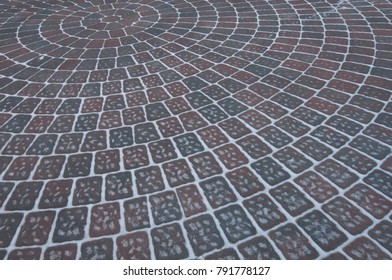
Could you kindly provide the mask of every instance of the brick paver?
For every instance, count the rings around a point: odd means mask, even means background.
[[[392,222],[392,109],[391,2],[387,0],[240,1],[190,0],[155,1],[149,0],[22,1],[14,0],[0,2],[0,259],[358,259],[391,259]]]

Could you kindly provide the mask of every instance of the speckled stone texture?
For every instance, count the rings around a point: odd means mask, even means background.
[[[0,259],[307,259],[392,259],[392,99],[392,4],[390,0],[309,0],[299,1],[277,0],[70,0],[36,1],[0,0]]]

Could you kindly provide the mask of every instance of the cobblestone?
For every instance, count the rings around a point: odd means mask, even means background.
[[[392,159],[392,117],[390,56],[391,26],[387,18],[392,8],[390,1],[229,1],[207,0],[138,1],[116,0],[24,1],[0,1],[0,225],[0,259],[286,259],[391,259]]]

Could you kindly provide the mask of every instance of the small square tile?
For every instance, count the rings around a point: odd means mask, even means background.
[[[119,233],[121,228],[119,221],[120,217],[120,208],[118,203],[112,202],[114,203],[108,203],[104,204],[96,205],[91,208],[91,213],[89,229],[89,233],[90,237],[97,237]]]
[[[152,229],[151,236],[153,243],[154,248],[155,256],[157,260],[176,260],[188,258],[189,254],[185,241],[183,233],[179,224],[175,223]]]
[[[175,191],[168,191],[162,193],[151,195],[149,199],[150,202],[152,215],[155,223],[157,225],[174,221],[181,219],[182,217],[181,209]]]
[[[148,206],[147,205],[147,201],[146,197],[140,197],[134,199],[128,200],[124,202],[124,212],[125,226],[127,231],[133,231],[148,227],[150,226]]]

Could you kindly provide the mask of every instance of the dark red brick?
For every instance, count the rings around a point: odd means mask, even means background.
[[[102,178],[98,176],[92,176],[94,177],[81,178],[76,181],[76,187],[73,194],[73,198],[72,205],[84,205],[97,203],[101,201]]]
[[[132,199],[124,202],[124,212],[125,226],[127,231],[132,231],[148,227],[150,226],[149,215],[147,204],[147,200],[144,196],[139,198]]]
[[[15,249],[11,251],[8,255],[8,260],[39,260],[41,255],[41,248],[38,248],[34,247],[36,248],[31,248]]]
[[[207,209],[205,205],[198,189],[195,185],[191,185],[182,187],[176,189],[181,205],[186,217],[187,217],[206,211]]]
[[[306,192],[319,203],[323,202],[338,194],[336,188],[329,183],[318,174],[312,171],[307,171],[298,177],[294,179],[295,183],[304,189],[305,193]]]
[[[388,255],[379,248],[374,242],[369,239],[365,237],[359,237],[353,241],[344,248],[344,252],[350,256],[352,258],[358,260],[387,260],[391,259]]]
[[[68,203],[69,198],[73,182],[72,180],[58,180],[56,181],[50,181],[46,184],[44,189],[38,206],[41,209],[56,208],[60,208],[65,207]]]
[[[25,219],[15,245],[19,246],[42,245],[47,242],[56,213],[53,211],[46,211],[44,212],[32,212],[28,213]]]
[[[369,231],[369,236],[375,240],[390,252],[392,252],[392,224],[389,220],[384,220],[379,223],[373,228]]]
[[[205,152],[190,157],[189,159],[191,163],[193,168],[196,172],[200,179],[202,179],[215,175],[222,173],[222,170],[220,166],[214,157],[210,152]]]
[[[106,235],[110,235],[115,234],[119,232],[121,227],[119,222],[120,216],[120,209],[118,203],[105,203],[107,204],[96,205],[92,207],[91,212],[90,224],[89,229],[89,233],[91,237],[98,237]]]
[[[315,167],[316,171],[318,172],[330,180],[339,187],[343,189],[344,189],[348,187],[357,181],[359,178],[358,176],[347,169],[335,161],[330,159],[327,159]]]
[[[244,259],[249,260],[276,260],[280,259],[279,255],[276,252],[267,238],[260,236],[261,237],[256,237],[250,240],[245,242],[238,245],[238,248],[240,252],[244,257]]]

